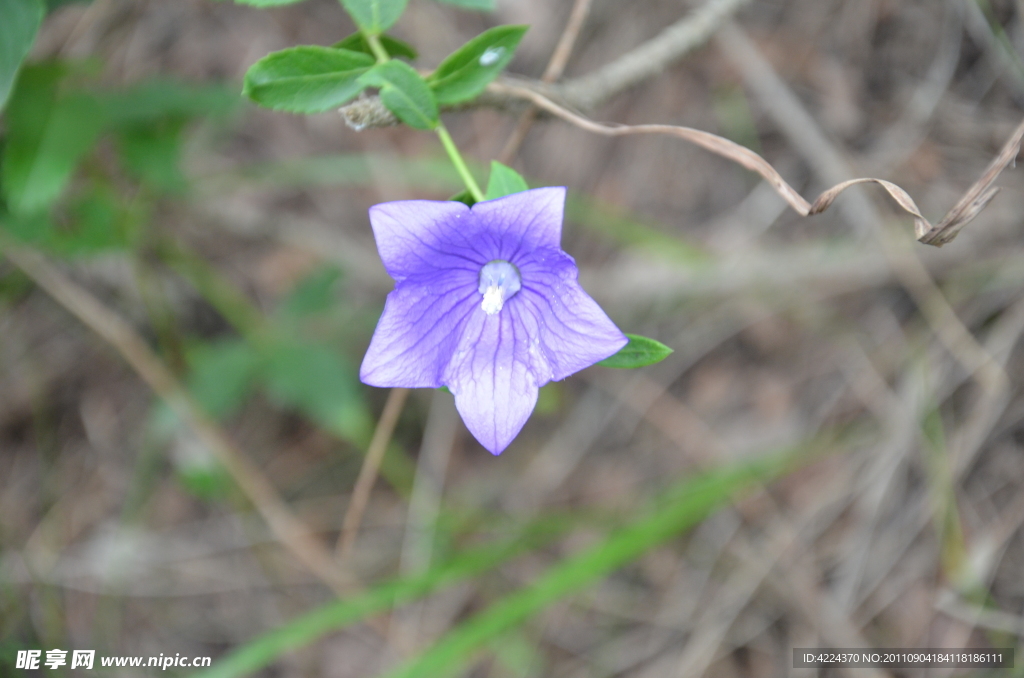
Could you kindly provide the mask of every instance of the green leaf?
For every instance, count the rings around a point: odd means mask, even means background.
[[[428,79],[439,104],[452,104],[472,99],[483,91],[486,87],[510,62],[520,41],[527,30],[527,26],[508,25],[495,27],[475,37],[446,58]]]
[[[7,100],[22,62],[30,50],[45,13],[44,3],[39,0],[0,0],[0,111]]]
[[[205,411],[217,418],[227,417],[237,411],[249,396],[253,389],[260,365],[260,357],[246,342],[236,339],[229,339],[199,345],[188,354],[188,361],[191,369],[187,384],[192,395]]]
[[[99,134],[103,121],[101,108],[94,98],[81,93],[58,97],[57,86],[63,70],[53,66],[24,68],[20,76],[7,112],[8,134],[1,172],[3,194],[12,213],[24,214],[44,211],[60,195],[82,156],[91,149]]]
[[[279,306],[278,311],[285,316],[292,317],[299,317],[322,312],[337,304],[338,300],[336,293],[338,280],[341,276],[341,270],[333,265],[325,265],[318,268],[298,282]]]
[[[597,363],[600,366],[625,369],[637,368],[657,363],[664,359],[674,351],[665,345],[653,339],[626,333],[629,341],[619,352]]]
[[[360,52],[328,47],[306,45],[287,49],[272,53],[256,62],[248,71],[244,79],[243,93],[258,104],[277,110],[299,113],[317,113],[341,106],[357,95],[365,86],[360,79],[374,63],[374,58]]]
[[[71,218],[59,226],[54,226],[47,232],[45,246],[56,253],[66,256],[78,256],[95,254],[112,250],[125,250],[130,245],[136,219],[121,196],[115,193],[110,186],[93,184],[69,205],[67,213]]]
[[[163,78],[153,78],[127,88],[99,95],[98,100],[110,125],[117,127],[131,127],[163,121],[169,118],[180,119],[202,116],[224,116],[239,107],[240,100],[235,89],[220,85],[197,86]]]
[[[175,459],[175,467],[177,479],[188,492],[199,499],[208,500],[220,499],[228,496],[234,485],[233,477],[217,461],[210,464],[197,463],[193,460],[181,461]]]
[[[439,122],[437,102],[430,88],[420,75],[410,65],[394,60],[377,65],[360,77],[360,82],[365,86],[379,87],[381,102],[403,122],[412,127],[426,130],[435,128]]]
[[[373,35],[378,35],[388,29],[400,18],[407,4],[407,0],[341,0],[342,4],[361,30]]]
[[[524,179],[514,170],[497,161],[492,161],[491,168],[485,195],[485,200],[491,200],[524,191],[529,190],[529,187]]]
[[[476,201],[468,189],[465,189],[449,198],[450,201],[457,201],[467,205],[467,206],[472,207],[476,202]]]
[[[779,476],[806,460],[809,454],[829,449],[825,440],[813,440],[796,449],[760,457],[710,471],[689,479],[672,489],[651,512],[578,554],[563,560],[536,576],[530,584],[501,598],[482,611],[467,619],[427,648],[423,653],[386,674],[384,678],[440,678],[456,675],[471,655],[484,645],[517,626],[549,606],[580,591],[699,523],[716,510],[732,501],[739,492]]]
[[[412,46],[405,42],[387,35],[380,35],[378,39],[385,50],[391,57],[404,57],[414,61],[419,55]],[[333,48],[344,49],[359,52],[375,57],[363,33],[357,32],[334,44]]]
[[[354,441],[364,440],[371,426],[368,412],[358,393],[356,372],[336,352],[323,345],[294,340],[277,342],[265,354],[264,379],[270,395],[281,404],[291,406],[304,413],[330,431]]]
[[[495,0],[440,0],[438,1],[465,9],[484,11],[493,11],[495,8]]]
[[[188,183],[181,171],[180,163],[182,122],[178,120],[169,120],[159,124],[134,126],[119,132],[117,136],[119,150],[122,162],[127,169],[145,184],[165,193],[172,194],[182,193],[188,188]]]

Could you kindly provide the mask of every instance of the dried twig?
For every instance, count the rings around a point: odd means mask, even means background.
[[[257,467],[250,462],[225,433],[195,402],[138,333],[123,319],[53,266],[42,256],[32,250],[4,241],[3,254],[38,285],[87,326],[117,350],[142,379],[164,400],[175,414],[194,431],[197,436],[231,475],[239,487],[266,521],[271,531],[286,548],[313,573],[340,595],[358,589],[358,583],[351,574],[337,566],[329,552],[303,523],[293,515],[275,489]]]
[[[923,233],[918,233],[917,237],[920,242],[940,246],[951,241],[967,223],[973,219],[991,200],[1000,189],[992,185],[1003,170],[1012,163],[1020,152],[1021,144],[1024,139],[1024,120],[1013,134],[977,181],[949,211],[938,224]]]
[[[781,176],[769,163],[751,150],[732,141],[711,133],[687,127],[655,124],[635,125],[604,124],[595,122],[560,105],[541,93],[525,87],[507,82],[492,83],[491,88],[495,92],[526,99],[538,107],[582,129],[606,136],[624,136],[638,134],[660,134],[678,137],[728,159],[758,174],[771,184],[793,209],[802,215],[807,215],[812,206],[794,189]]]
[[[723,23],[751,0],[709,0],[699,8],[669,27],[654,38],[603,67],[577,79],[565,83],[559,90],[561,97],[573,106],[585,110],[590,110],[617,94],[659,74],[668,66],[707,42]]]
[[[343,521],[337,544],[336,551],[339,558],[344,559],[348,556],[355,541],[372,489],[377,477],[382,459],[390,441],[396,424],[409,393],[409,388],[393,388],[389,394],[355,484],[352,496]]]
[[[413,490],[408,503],[406,523],[400,556],[399,571],[403,576],[419,576],[430,569],[434,542],[449,462],[459,431],[459,418],[452,395],[436,390],[432,395],[430,407],[423,433]],[[392,615],[390,620],[389,637],[390,644],[401,652],[411,653],[420,643],[421,623],[428,608],[428,601],[417,601]]]
[[[860,193],[853,193],[844,214],[853,226],[865,234],[874,233],[890,267],[907,290],[914,298],[924,317],[946,348],[989,390],[999,389],[1006,380],[1005,373],[963,324],[919,258],[910,250],[908,242],[884,227],[884,220],[870,201]],[[718,34],[728,56],[742,72],[748,85],[759,97],[779,128],[824,182],[838,184],[850,178],[852,173],[848,164],[803,105],[747,36],[737,26],[728,26]],[[978,212],[956,213],[955,208],[941,224],[958,223],[959,229]],[[896,200],[902,205],[909,204],[916,208],[910,213],[923,220],[912,199],[901,188]],[[1016,155],[1020,140],[1015,134],[1003,149]],[[968,195],[991,180],[987,173],[968,191]],[[932,228],[917,227],[927,233]]]
[[[545,83],[553,83],[561,77],[580,31],[589,12],[592,0],[575,0],[567,23],[544,72],[541,77],[541,81]],[[515,155],[525,138],[536,117],[537,108],[531,107],[522,112],[513,131],[498,157],[499,162],[508,164]]]
[[[997,191],[992,185],[1002,170],[1012,162],[1019,152],[1024,136],[1024,120],[1018,127],[985,172],[956,205],[934,226],[924,217],[912,197],[901,187],[884,179],[870,178],[858,178],[842,182],[823,192],[810,204],[763,158],[749,149],[732,141],[708,132],[688,127],[656,124],[634,125],[604,124],[595,122],[569,110],[535,90],[505,81],[492,84],[491,89],[497,93],[520,97],[582,129],[606,136],[621,136],[639,134],[661,134],[675,136],[736,163],[758,174],[768,182],[793,210],[802,216],[817,215],[829,208],[840,194],[851,186],[866,183],[875,183],[883,187],[899,206],[914,218],[916,236],[920,242],[940,246],[947,243],[988,204]]]

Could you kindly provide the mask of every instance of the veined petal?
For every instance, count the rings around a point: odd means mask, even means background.
[[[477,203],[472,208],[473,215],[480,222],[481,230],[495,239],[499,250],[490,258],[513,261],[517,254],[537,247],[558,248],[560,244],[566,189],[562,187],[548,187],[529,190],[493,200]]]
[[[526,332],[537,338],[537,344],[529,354],[532,367],[536,370],[540,386],[551,380],[560,380],[614,354],[628,343],[628,339],[577,282],[578,271],[572,258],[561,252],[538,252],[533,253],[535,258],[522,266],[522,289],[508,304],[509,310],[518,317]]]
[[[477,270],[490,259],[477,251],[470,233],[477,230],[476,221],[465,204],[455,201],[406,200],[379,204],[370,208],[369,215],[378,250],[387,272],[398,282],[410,277],[433,274],[443,270]]]
[[[536,405],[539,385],[528,361],[523,358],[531,340],[511,313],[502,312],[491,316],[477,307],[462,328],[462,334],[442,379],[455,396],[456,407],[469,430],[479,442],[493,454],[500,454],[520,431]]]
[[[436,388],[443,385],[442,374],[455,351],[467,319],[474,311],[482,315],[475,274],[456,271],[434,276],[433,284],[401,283],[388,295],[385,306],[360,369],[360,379],[366,384],[379,387]]]

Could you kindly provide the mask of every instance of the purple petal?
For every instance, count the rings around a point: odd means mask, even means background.
[[[482,314],[475,272],[453,271],[435,275],[433,280],[425,279],[429,284],[421,284],[422,276],[415,282],[399,283],[387,298],[385,306],[360,369],[360,379],[366,384],[379,387],[436,388],[443,385],[442,374],[454,352],[467,317],[475,311]]]
[[[505,312],[489,316],[478,307],[470,314],[444,377],[445,382],[454,395],[456,406],[468,429],[481,444],[493,454],[499,455],[517,435],[532,412],[537,401],[539,384],[525,357],[531,341],[513,315]]]
[[[521,264],[522,290],[508,302],[508,309],[518,317],[526,333],[538,340],[529,357],[540,386],[551,380],[560,380],[614,354],[628,343],[628,339],[577,282],[578,271],[572,258],[563,252],[537,250]]]
[[[407,200],[379,204],[370,208],[369,215],[378,250],[386,270],[397,282],[419,275],[431,275],[443,270],[472,270],[476,272],[489,260],[479,253],[474,245],[473,235],[477,228],[476,221],[465,204],[454,201]]]
[[[566,189],[562,187],[549,187],[530,190],[493,200],[477,203],[472,208],[472,213],[479,221],[480,229],[498,240],[498,251],[493,252],[491,259],[513,260],[517,253],[539,247],[557,249],[560,244]]]

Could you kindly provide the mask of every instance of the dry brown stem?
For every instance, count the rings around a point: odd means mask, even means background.
[[[706,43],[724,23],[744,5],[749,4],[750,0],[708,0],[702,6],[667,28],[655,37],[608,64],[584,76],[565,83],[559,89],[561,96],[574,107],[589,111],[620,93],[663,72],[665,68]]]
[[[409,393],[409,388],[393,388],[389,394],[376,428],[355,485],[350,503],[344,518],[336,549],[339,559],[345,559],[352,549],[374,484],[378,475],[381,462]]]
[[[541,77],[543,83],[553,83],[561,77],[582,27],[589,12],[592,0],[575,0],[565,28]],[[499,162],[508,164],[518,151],[536,117],[537,108],[531,107],[522,112],[513,131],[498,157]]]
[[[884,179],[872,178],[858,178],[842,182],[826,190],[810,204],[763,158],[749,149],[732,141],[708,132],[688,127],[656,124],[634,125],[604,124],[595,122],[560,105],[533,89],[505,81],[493,83],[489,89],[497,93],[526,99],[538,107],[582,129],[606,136],[622,136],[638,134],[663,134],[680,138],[736,163],[764,178],[789,205],[795,211],[802,216],[814,215],[825,211],[841,193],[851,186],[866,183],[875,183],[882,186],[901,208],[912,216],[915,222],[915,234],[919,242],[940,247],[953,239],[965,225],[975,218],[999,190],[992,185],[998,176],[1016,157],[1024,140],[1024,120],[1018,127],[983,174],[934,227],[922,214],[912,197],[901,187]]]

